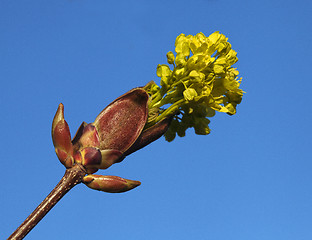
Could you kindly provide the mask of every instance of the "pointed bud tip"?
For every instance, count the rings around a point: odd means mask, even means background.
[[[64,108],[64,106],[61,102],[59,105],[59,108],[63,110]]]
[[[64,118],[64,105],[61,103],[60,103],[57,110],[55,117],[62,118]]]
[[[53,119],[52,126],[52,137],[54,133],[54,130],[56,126],[60,121],[64,120],[64,105],[61,103],[60,103]]]

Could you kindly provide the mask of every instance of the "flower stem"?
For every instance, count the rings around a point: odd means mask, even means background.
[[[42,202],[26,219],[12,234],[7,240],[20,240],[24,238],[39,222],[56,204],[66,193],[76,185],[82,182],[82,178],[86,173],[83,167],[77,164],[71,168],[67,169],[64,175],[60,181],[50,193]]]
[[[177,111],[182,104],[184,103],[185,99],[181,99],[177,101],[173,104],[167,109],[163,112],[156,118],[155,122],[159,122],[160,121],[169,115],[170,115]]]

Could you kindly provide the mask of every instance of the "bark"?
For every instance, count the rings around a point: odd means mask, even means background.
[[[84,168],[77,164],[71,168],[67,169],[64,175],[60,181],[50,193],[42,202],[26,219],[12,234],[7,240],[20,240],[24,238],[39,222],[56,204],[68,191],[78,184],[82,182],[82,179],[86,173]]]

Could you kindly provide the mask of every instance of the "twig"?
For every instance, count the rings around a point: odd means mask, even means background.
[[[20,240],[24,238],[39,222],[55,205],[66,193],[76,185],[82,182],[82,178],[86,173],[83,167],[77,164],[71,168],[67,169],[64,175],[60,181],[50,193],[42,202],[26,219],[12,234],[7,240]]]

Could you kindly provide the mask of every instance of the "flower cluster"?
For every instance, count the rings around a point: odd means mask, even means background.
[[[175,138],[177,133],[180,137],[185,136],[186,129],[193,127],[196,134],[205,135],[209,134],[210,130],[208,125],[210,121],[207,117],[214,117],[215,111],[224,112],[231,115],[236,114],[236,107],[242,100],[243,91],[239,88],[241,80],[237,77],[240,72],[231,66],[238,61],[237,54],[232,48],[226,37],[218,32],[215,32],[208,37],[201,33],[186,36],[182,34],[177,37],[175,44],[176,57],[173,52],[167,52],[167,60],[169,64],[173,65],[173,70],[167,64],[158,65],[157,70],[157,76],[161,78],[160,87],[156,84],[152,82],[145,86],[145,90],[150,94],[151,98],[149,104],[149,117],[146,127],[152,126],[156,123],[173,114],[173,119],[168,130],[165,134],[166,140],[171,141]]]

